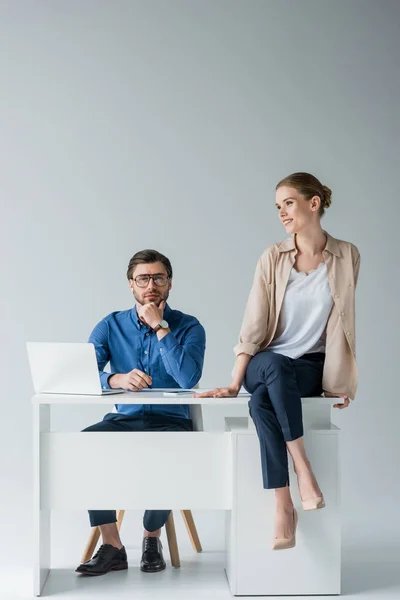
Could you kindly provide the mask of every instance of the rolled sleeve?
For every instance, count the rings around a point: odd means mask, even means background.
[[[259,352],[267,336],[269,307],[269,302],[262,258],[260,258],[257,263],[252,287],[250,292],[245,311],[242,325],[239,337],[239,343],[233,348],[236,356],[242,353],[248,354],[252,356]]]
[[[258,344],[244,343],[238,343],[234,348],[234,352],[236,356],[243,353],[253,356],[258,353],[260,349],[260,345]]]

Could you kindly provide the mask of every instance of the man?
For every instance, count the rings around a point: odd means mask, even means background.
[[[135,254],[129,263],[127,277],[136,302],[132,309],[111,313],[96,326],[89,339],[95,346],[101,382],[104,389],[121,388],[135,392],[150,387],[174,387],[193,388],[201,378],[205,349],[205,331],[197,319],[169,307],[167,301],[172,284],[172,269],[170,261],[156,250],[144,250]],[[135,405],[117,404],[113,412],[106,415],[101,422],[87,428],[83,431],[189,431],[193,429],[188,405]],[[115,510],[99,511],[89,511],[91,526],[100,526],[103,544],[93,558],[77,568],[76,572],[88,575],[102,575],[111,570],[127,569],[127,553],[121,542],[117,528]],[[162,552],[162,545],[159,539],[162,527],[168,519],[170,510],[146,510],[144,516],[144,536],[142,550],[141,570],[145,572],[158,572],[166,568]],[[105,372],[104,368],[109,361],[112,372]]]

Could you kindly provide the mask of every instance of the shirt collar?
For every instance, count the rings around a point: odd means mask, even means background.
[[[323,230],[323,231],[327,238],[327,242],[324,249],[335,255],[339,257],[341,256],[338,243],[336,239],[330,235],[330,234]],[[296,249],[294,238],[294,234],[279,244],[279,252],[286,252],[291,251]]]
[[[131,311],[132,313],[132,318],[133,322],[137,329],[139,329],[139,330],[143,328],[148,329],[140,320],[137,313],[136,304],[135,304]],[[169,316],[171,313],[171,309],[167,302],[164,312],[163,318],[168,321]]]

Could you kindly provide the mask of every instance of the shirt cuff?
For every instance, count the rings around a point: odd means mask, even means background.
[[[242,353],[249,354],[247,355],[253,356],[258,353],[260,349],[260,345],[259,344],[247,343],[238,343],[234,348],[234,352],[236,356],[237,356]]]
[[[115,373],[111,373],[103,372],[100,376],[101,385],[102,389],[111,389],[111,387],[108,382],[109,378]]]
[[[158,340],[159,344],[159,350],[161,354],[171,351],[174,348],[179,345],[177,340],[171,331],[168,334],[164,336],[161,340]]]

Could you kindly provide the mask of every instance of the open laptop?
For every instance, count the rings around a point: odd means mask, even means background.
[[[102,390],[98,369],[94,345],[90,343],[57,343],[27,342],[27,351],[35,393],[71,394],[80,395],[94,395],[117,394],[125,391],[122,389]]]

